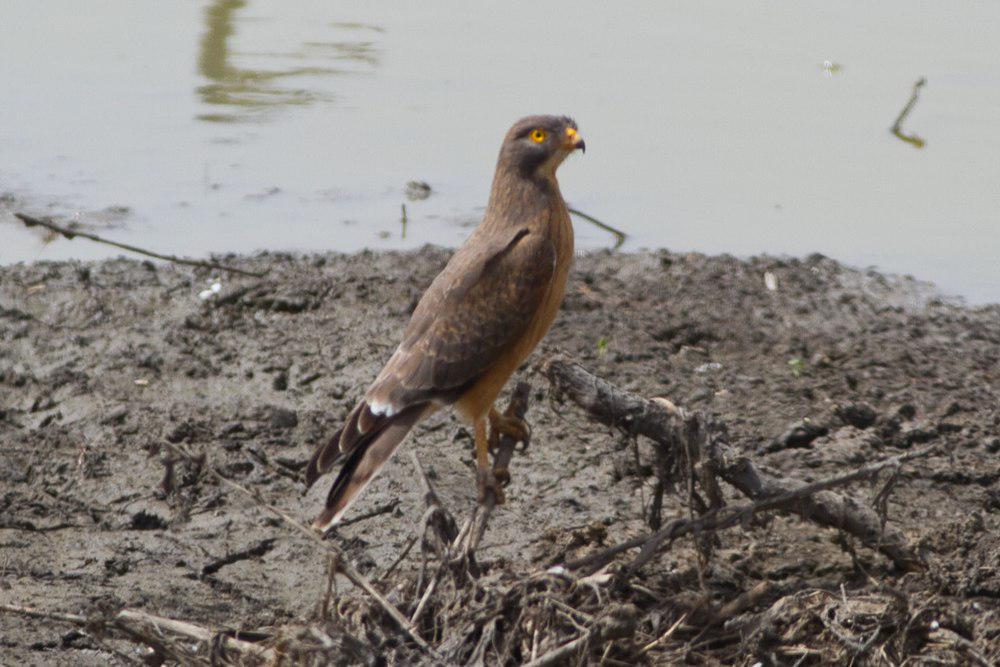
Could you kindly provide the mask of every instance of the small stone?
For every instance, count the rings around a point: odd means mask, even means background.
[[[765,453],[773,452],[788,448],[804,448],[810,446],[815,439],[828,433],[828,428],[806,418],[790,425],[784,432],[763,449]]]
[[[934,426],[924,421],[920,421],[901,430],[900,436],[904,447],[909,447],[914,444],[925,443],[937,437],[939,433],[938,429]]]
[[[298,424],[298,419],[295,411],[283,408],[274,408],[270,417],[270,424],[273,429],[283,430],[295,428]]]
[[[285,391],[288,387],[288,375],[287,371],[283,370],[276,374],[272,382],[273,389],[277,391]]]
[[[243,433],[247,431],[243,423],[238,421],[229,424],[223,427],[221,431],[221,436],[230,436],[239,433]]]
[[[53,408],[56,404],[50,395],[39,395],[34,401],[29,409],[29,412],[35,412],[44,411]]]
[[[418,201],[427,199],[432,194],[432,188],[428,183],[416,180],[407,182],[405,189],[405,196],[411,201]]]
[[[965,409],[961,403],[957,401],[951,401],[942,411],[941,416],[944,418],[949,417],[961,412]]]
[[[190,422],[185,421],[178,424],[166,435],[166,440],[171,443],[179,443],[190,438],[194,435],[194,428]]]
[[[109,425],[123,422],[128,413],[128,410],[126,406],[120,405],[107,412],[102,420],[103,424]]]
[[[163,518],[156,514],[147,511],[143,509],[132,515],[129,524],[129,528],[133,530],[161,530],[167,528],[167,523]]]
[[[631,604],[625,604],[609,603],[605,608],[597,623],[601,638],[607,640],[626,638],[635,634],[637,628],[638,610],[636,606]]]
[[[714,393],[710,388],[703,387],[696,390],[689,396],[688,403],[699,403],[712,400]]]
[[[874,408],[869,404],[862,402],[852,402],[835,407],[835,414],[846,423],[857,428],[862,429],[868,428],[876,422],[878,415]]]

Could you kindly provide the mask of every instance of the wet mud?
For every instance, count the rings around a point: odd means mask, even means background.
[[[810,482],[918,447],[935,445],[934,454],[902,465],[887,500],[866,482],[848,489],[860,503],[883,502],[888,524],[905,534],[927,565],[907,573],[837,531],[780,515],[720,533],[709,560],[687,539],[645,566],[629,588],[597,593],[602,601],[559,598],[584,610],[515,641],[516,613],[474,630],[495,637],[475,656],[440,628],[423,625],[424,637],[456,660],[523,663],[573,640],[589,614],[618,628],[593,634],[565,662],[721,664],[901,664],[973,664],[1000,656],[1000,307],[969,308],[938,296],[924,283],[850,269],[819,255],[801,259],[711,257],[661,251],[632,254],[599,253],[578,257],[564,306],[550,334],[518,376],[531,383],[532,446],[513,460],[507,504],[497,509],[478,552],[490,586],[502,586],[643,532],[655,477],[647,444],[591,422],[579,408],[553,397],[540,365],[561,353],[622,389],[704,412],[726,425],[730,442],[772,473]],[[305,524],[321,507],[327,479],[304,495],[301,474],[313,447],[332,432],[388,357],[417,298],[448,258],[447,250],[426,248],[408,253],[232,256],[225,261],[269,273],[260,279],[131,260],[43,263],[0,267],[0,603],[96,617],[126,607],[216,628],[266,631],[306,622],[326,590],[328,560],[313,543],[188,461],[171,462],[167,442],[205,455],[207,464]],[[421,529],[425,497],[407,451],[415,451],[446,507],[462,519],[476,501],[470,433],[452,416],[443,412],[421,425],[350,513],[357,518],[328,538],[397,605],[411,612],[413,582],[423,563],[420,547],[412,549],[386,580],[383,575]],[[5,664],[122,664],[144,657],[145,647],[55,621],[1,614],[0,649]],[[403,640],[369,634],[360,661],[407,661]],[[754,590],[723,623],[698,622],[698,610],[721,608]],[[663,517],[687,515],[679,494],[665,495]],[[338,596],[364,598],[338,576]]]

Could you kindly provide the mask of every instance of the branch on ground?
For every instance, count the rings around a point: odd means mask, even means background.
[[[701,414],[685,412],[662,399],[652,400],[621,390],[574,363],[557,357],[546,364],[544,371],[554,391],[569,398],[596,420],[631,435],[642,435],[654,440],[667,456],[690,461],[690,469],[700,471],[698,482],[710,497],[716,495],[712,480],[717,477],[757,502],[733,508],[713,508],[698,518],[675,521],[649,535],[613,547],[603,558],[610,558],[629,549],[643,546],[646,556],[641,554],[633,568],[652,557],[648,549],[656,549],[681,535],[704,529],[720,529],[739,524],[743,518],[765,510],[793,514],[822,526],[841,530],[855,537],[863,544],[882,553],[903,570],[921,569],[924,564],[901,532],[885,525],[878,513],[850,497],[829,490],[863,479],[870,479],[880,472],[931,452],[929,448],[890,458],[838,477],[811,484],[765,474],[750,457],[736,453],[725,440],[722,429]],[[603,559],[596,558],[578,566],[591,565]]]

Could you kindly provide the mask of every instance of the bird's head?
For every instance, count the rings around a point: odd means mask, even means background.
[[[585,144],[573,119],[563,116],[539,115],[526,117],[516,122],[508,132],[501,148],[498,167],[509,169],[527,177],[552,177],[558,167],[568,155],[577,149],[585,151]]]

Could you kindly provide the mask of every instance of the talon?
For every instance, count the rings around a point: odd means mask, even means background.
[[[504,468],[493,468],[493,474],[496,480],[501,487],[509,486],[511,479],[511,477],[508,469],[504,467]]]
[[[529,446],[531,437],[531,426],[523,419],[504,414],[492,408],[489,413],[490,431],[489,438],[491,451],[498,446],[500,435],[505,435],[514,439],[522,445],[521,450],[525,450]]]
[[[505,495],[497,475],[491,468],[479,469],[477,475],[477,499],[480,504],[486,503],[487,491],[492,491],[496,500],[496,505],[501,505],[505,503]],[[507,477],[509,480],[509,473]]]

